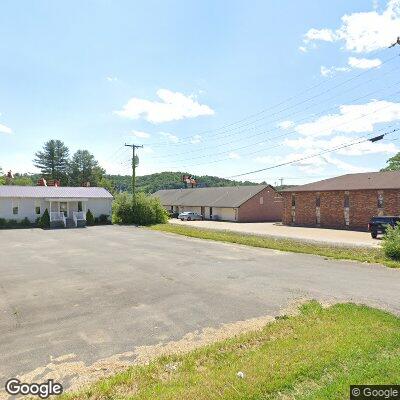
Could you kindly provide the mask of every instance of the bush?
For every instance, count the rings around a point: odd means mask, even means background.
[[[21,223],[19,223],[21,227],[30,227],[32,225],[30,221],[26,216],[22,221],[19,222]]]
[[[98,218],[98,224],[104,225],[109,224],[110,220],[109,222],[109,216],[104,214],[101,214]]]
[[[0,218],[0,228],[6,227],[7,222],[4,218]]]
[[[395,227],[387,226],[386,232],[384,236],[382,245],[384,253],[388,258],[395,260],[400,260],[400,224],[398,223]]]
[[[93,215],[90,210],[91,209],[89,209],[86,214],[86,224],[89,226],[91,226],[95,224],[95,220]]]
[[[131,195],[125,193],[117,195],[113,203],[113,207],[112,222],[116,224],[126,224],[149,225],[162,223],[166,223],[168,219],[168,214],[157,198],[149,196],[144,193],[137,193],[133,199]]]
[[[44,229],[49,228],[50,228],[50,216],[47,208],[46,208],[43,214],[38,220],[38,226]]]

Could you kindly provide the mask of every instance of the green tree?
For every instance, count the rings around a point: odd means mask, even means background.
[[[396,155],[388,159],[389,160],[385,163],[389,164],[384,168],[380,170],[382,171],[399,171],[400,169],[400,153],[397,153]]]
[[[4,185],[5,184],[5,180],[2,169],[0,166],[0,185]]]
[[[104,169],[100,167],[96,159],[89,151],[85,150],[77,150],[73,156],[69,164],[68,172],[69,178],[69,183],[73,186],[80,186],[88,182],[89,182],[91,186],[98,186],[105,173]]]
[[[67,181],[67,170],[69,158],[69,149],[62,141],[58,140],[48,140],[44,145],[42,151],[35,152],[35,159],[33,160],[35,167],[41,170],[42,174],[47,178],[53,179],[57,179],[61,180],[64,185]]]
[[[11,185],[22,186],[33,186],[34,184],[32,177],[27,174],[23,174],[17,173],[13,176],[15,177],[11,179],[9,184]]]

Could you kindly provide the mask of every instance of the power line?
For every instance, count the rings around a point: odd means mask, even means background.
[[[174,160],[179,162],[182,161],[204,158],[214,155],[228,154],[231,152],[258,145],[271,140],[292,135],[299,132],[292,130],[279,135],[268,137],[258,142],[245,145],[240,147],[227,150],[226,151],[208,154],[204,154],[200,156],[198,156]],[[369,93],[365,95],[359,97],[355,99],[350,100],[350,102],[354,102],[370,96],[388,88],[400,84],[400,81],[393,84],[390,84],[383,88]],[[278,128],[274,128],[269,130],[256,133],[245,138],[246,139],[279,130]],[[313,115],[315,117],[323,114],[329,111],[337,108],[336,105],[335,107],[331,107]],[[310,118],[307,116],[295,122],[297,124]],[[165,156],[155,156],[156,159],[170,157],[170,155]],[[235,141],[224,143],[220,146],[230,144],[236,142]],[[396,92],[388,96],[393,96],[400,92]],[[188,154],[186,153],[180,153],[174,155],[184,154]],[[383,109],[387,107],[381,108]]]
[[[233,123],[218,128],[197,133],[186,137],[187,140],[195,138],[197,135],[201,135],[214,133],[214,137],[219,135],[217,131],[225,129],[238,124],[252,118],[265,113],[286,103],[317,87],[322,85],[325,81],[318,84],[314,85],[310,88],[306,89],[298,94],[290,97],[277,104],[267,108],[257,113],[251,115]],[[349,82],[373,71],[377,70],[377,67],[375,67],[364,71],[333,86],[304,100],[287,107],[270,115],[276,115],[288,110],[297,106],[305,103],[331,91]],[[149,143],[149,145],[153,146],[173,146],[186,144],[189,142],[181,143]],[[399,55],[396,55],[383,61],[380,66],[384,65],[394,60]],[[235,129],[250,125],[263,119],[266,117],[250,122],[246,124],[242,125]],[[227,132],[231,131],[232,129],[228,131]],[[385,49],[381,50],[384,51]]]
[[[345,148],[362,143],[369,141],[375,141],[379,137],[374,137],[340,146],[338,146],[332,149],[327,149],[319,153],[303,157],[295,160],[289,161],[264,168],[243,173],[230,176],[225,178],[226,179],[235,178],[256,173],[268,170],[295,163],[319,156]],[[391,131],[387,132],[379,136],[383,137],[390,134],[400,130],[398,128]]]
[[[372,112],[359,115],[358,117],[345,121],[342,123],[334,125],[330,127],[333,131],[334,130],[339,127],[360,119],[365,117],[369,115],[376,114],[376,113],[385,109],[389,107],[391,105],[387,105],[387,106],[382,107]],[[230,160],[230,157],[226,158],[226,157],[221,159],[209,161],[206,162],[193,164],[184,166],[184,168],[187,168],[195,166],[220,162]],[[253,155],[264,151],[276,148],[281,146],[281,144],[277,144],[277,145],[266,148],[260,149],[250,153],[246,153],[242,155],[246,156]],[[400,93],[400,91],[397,91],[390,96],[394,96],[396,94]],[[293,131],[289,134],[296,134],[299,132],[295,131]],[[265,142],[265,140],[256,144],[259,144],[258,145]],[[379,130],[388,129],[386,128],[382,128]],[[234,151],[235,150],[230,150],[230,152]]]

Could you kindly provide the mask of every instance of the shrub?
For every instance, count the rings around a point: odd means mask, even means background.
[[[109,216],[104,214],[101,214],[98,218],[98,223],[103,225],[108,224],[109,224]]]
[[[0,228],[2,228],[6,227],[7,222],[4,218],[0,218]]]
[[[19,225],[22,227],[30,227],[32,225],[30,221],[26,216],[22,221],[20,221]]]
[[[43,214],[39,219],[38,222],[38,226],[44,229],[49,228],[50,226],[50,216],[47,208],[46,208]]]
[[[400,224],[398,223],[395,227],[387,226],[386,232],[384,236],[383,241],[382,247],[385,254],[388,258],[395,260],[400,260]]]
[[[144,193],[137,193],[133,199],[131,195],[123,193],[116,196],[113,205],[113,209],[112,222],[116,224],[126,224],[149,225],[162,223],[166,223],[168,219],[168,214],[157,198],[149,196]]]
[[[89,209],[86,214],[86,222],[88,226],[91,226],[95,224],[95,220],[93,215],[90,210],[91,209]]]

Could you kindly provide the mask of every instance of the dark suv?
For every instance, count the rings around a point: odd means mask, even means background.
[[[386,226],[389,225],[393,227],[395,227],[398,222],[400,222],[400,217],[398,216],[379,216],[377,217],[373,217],[370,221],[368,225],[368,229],[371,233],[371,238],[376,238],[378,234],[379,233],[380,233],[384,234],[386,230]]]

